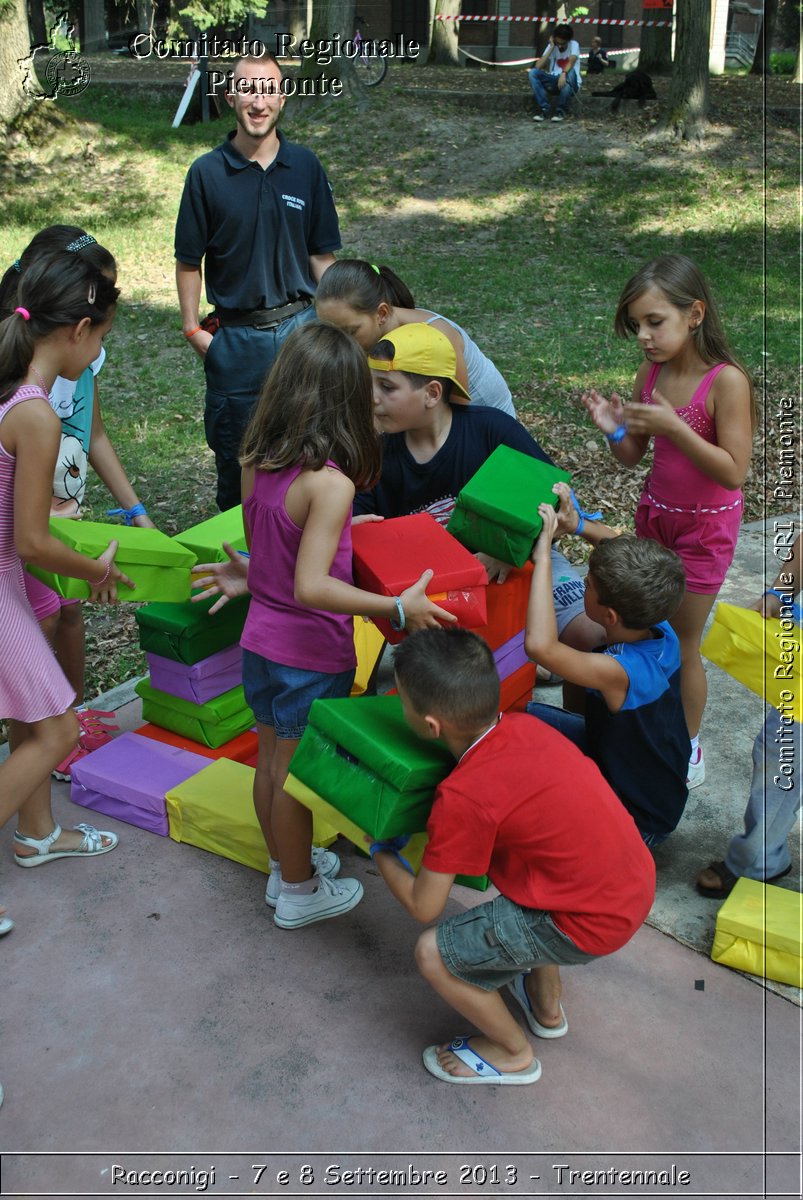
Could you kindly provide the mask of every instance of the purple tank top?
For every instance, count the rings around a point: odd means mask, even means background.
[[[649,499],[677,511],[694,511],[699,506],[708,509],[736,507],[743,496],[739,489],[727,489],[702,472],[666,437],[654,436],[654,459],[651,474],[645,484],[645,493]],[[706,399],[716,376],[728,364],[721,362],[710,369],[697,386],[689,404],[675,410],[678,416],[707,442],[717,446],[716,424],[706,410]],[[652,395],[662,364],[652,363],[642,391],[642,403],[653,403]]]
[[[241,641],[242,647],[280,664],[318,672],[336,674],[356,666],[352,616],[325,612],[300,605],[294,598],[294,579],[299,548],[303,530],[290,519],[285,508],[286,491],[302,471],[300,465],[272,472],[256,470],[253,490],[243,506],[251,533],[251,554],[247,581],[252,598]],[[352,563],[351,519],[348,515],[330,571],[331,577],[353,584]],[[327,466],[338,470],[336,463],[328,462]]]

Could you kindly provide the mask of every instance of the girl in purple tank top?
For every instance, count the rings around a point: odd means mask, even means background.
[[[292,929],[346,912],[358,903],[364,890],[357,879],[336,879],[341,865],[335,852],[313,847],[311,812],[283,790],[291,759],[304,730],[313,700],[349,696],[355,667],[353,616],[382,617],[412,631],[451,617],[425,597],[431,569],[398,598],[378,596],[355,587],[352,581],[351,514],[355,490],[374,486],[380,470],[380,442],[374,429],[371,374],[364,354],[353,337],[331,324],[313,320],[289,334],[267,378],[243,441],[241,457],[244,525],[250,553],[245,582],[243,558],[230,550],[228,564],[198,568],[212,573],[197,583],[205,595],[223,593],[218,605],[247,589],[252,597],[242,639],[245,695],[257,721],[259,746],[253,801],[268,848],[270,874],[265,898],[279,927]]]
[[[677,553],[685,565],[687,589],[683,602],[671,621],[680,641],[682,700],[692,744],[687,784],[691,789],[704,782],[705,770],[698,734],[707,696],[707,681],[699,650],[703,629],[735,551],[743,505],[742,488],[750,463],[756,408],[751,379],[731,351],[708,286],[696,265],[684,255],[671,254],[649,261],[627,283],[619,299],[614,325],[619,336],[635,335],[646,357],[635,378],[631,402],[624,405],[614,392],[609,401],[592,389],[582,399],[594,423],[605,435],[617,460],[630,468],[638,465],[653,440],[654,461],[637,509],[635,525],[638,536],[653,538]]]
[[[48,518],[61,426],[47,399],[57,374],[75,380],[100,353],[102,338],[113,322],[118,289],[99,270],[77,254],[63,250],[37,262],[20,280],[14,312],[0,323],[0,715],[8,719],[11,754],[0,767],[0,825],[16,813],[15,859],[19,866],[34,867],[60,858],[102,854],[117,846],[117,836],[84,824],[64,832],[54,820],[50,805],[50,774],[76,744],[79,726],[71,706],[74,694],[40,628],[25,594],[21,556],[35,566],[90,582],[92,600],[114,600],[116,581],[130,582],[114,564],[116,541],[96,560],[75,552],[49,533]],[[8,932],[12,924],[0,908],[0,933]]]

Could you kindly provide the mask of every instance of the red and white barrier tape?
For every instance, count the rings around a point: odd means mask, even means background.
[[[545,24],[561,22],[566,23],[563,18],[533,16],[436,14],[434,19],[441,21],[472,22],[536,22],[540,24]],[[580,25],[592,25],[626,27],[646,27],[650,28],[671,27],[672,21],[637,20],[592,18],[575,18],[570,21],[571,26]]]

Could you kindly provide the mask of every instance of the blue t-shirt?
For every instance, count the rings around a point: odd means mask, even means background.
[[[327,176],[315,154],[279,135],[279,151],[267,169],[243,156],[232,144],[233,133],[226,142],[196,160],[188,170],[176,224],[175,258],[191,266],[204,266],[208,302],[222,309],[248,311],[275,307],[314,295],[316,284],[310,269],[309,256],[333,252],[341,247],[337,214]]]
[[[677,827],[688,796],[686,781],[690,750],[690,741],[680,695],[680,650],[677,636],[667,621],[652,629],[653,637],[630,643],[619,643],[599,648],[598,652],[614,657],[628,674],[629,686],[624,704],[618,712],[611,713],[600,693],[594,689],[587,689],[585,716],[588,752],[631,814],[642,833],[667,834]]]
[[[529,433],[517,420],[496,409],[456,404],[451,406],[452,422],[447,439],[430,461],[418,463],[407,448],[404,433],[382,435],[383,461],[380,481],[374,488],[357,494],[353,506],[354,516],[372,512],[388,518],[428,511],[442,524],[446,525],[452,513],[458,493],[499,445],[506,445],[548,463],[552,461]]]

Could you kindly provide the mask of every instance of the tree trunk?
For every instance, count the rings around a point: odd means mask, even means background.
[[[642,9],[642,19],[646,21],[662,20],[667,22],[666,27],[658,28],[643,26],[641,30],[640,49],[638,64],[639,69],[654,75],[669,75],[672,68],[672,31],[671,27],[672,17],[672,7],[671,2],[668,7],[651,7]]]
[[[35,93],[42,94],[33,71],[26,0],[17,0],[12,4],[3,8],[0,24],[0,77],[4,81],[0,91],[0,129],[5,129],[18,117],[30,109],[35,102]]]
[[[765,0],[763,17],[750,74],[764,75],[770,73],[770,56],[773,42],[778,10],[778,0]]]
[[[33,45],[48,45],[48,30],[45,17],[43,0],[29,0],[30,41]]]
[[[458,45],[458,23],[454,20],[434,20],[432,28],[430,62],[442,65],[459,66]],[[448,16],[452,17],[460,14],[461,8],[461,0],[436,0],[435,7],[435,16]]]
[[[668,135],[688,140],[701,138],[707,126],[711,0],[676,0],[676,38],[674,62],[666,113],[656,130],[657,136]]]
[[[342,95],[350,94],[363,104],[365,90],[354,69],[352,60],[344,56],[333,58],[331,64],[321,65],[316,56],[303,59],[298,77],[299,94],[287,103],[291,112],[303,103],[305,111],[311,102],[328,106],[336,97],[327,87],[326,80],[339,79],[343,86]],[[314,42],[329,41],[339,34],[342,43],[352,38],[355,26],[355,0],[314,0],[308,38]],[[316,94],[304,95],[304,87],[311,87],[311,81],[315,81]]]
[[[794,76],[793,77],[793,83],[799,84],[803,84],[803,26],[801,26]]]
[[[106,24],[104,0],[81,0],[79,22],[81,51],[86,54],[105,50],[107,42],[106,33]]]

